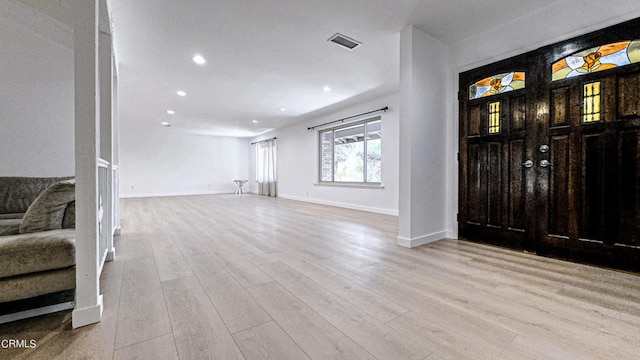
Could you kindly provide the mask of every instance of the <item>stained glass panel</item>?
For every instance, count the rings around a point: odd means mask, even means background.
[[[509,72],[488,77],[476,82],[469,87],[469,99],[471,100],[520,89],[525,88],[525,72]]]
[[[553,64],[552,69],[552,81],[555,81],[610,69],[635,63],[640,62],[640,40],[633,40],[614,43],[588,49],[571,55],[560,60]]]

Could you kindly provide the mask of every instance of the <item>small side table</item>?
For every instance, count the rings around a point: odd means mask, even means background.
[[[238,187],[237,192],[236,190],[235,194],[243,194],[245,193],[243,189],[243,185],[249,181],[247,180],[233,180],[236,184]]]

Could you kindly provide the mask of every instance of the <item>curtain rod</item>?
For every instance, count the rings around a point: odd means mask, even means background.
[[[251,145],[255,145],[255,144],[269,141],[274,140],[276,140],[276,137],[271,138],[267,139],[254,142],[251,143]]]
[[[356,115],[340,119],[322,124],[310,127],[307,129],[310,131],[314,130],[316,128],[328,125],[339,122],[343,122],[346,120],[354,118],[361,116],[370,114],[382,111],[386,112],[389,109],[387,105],[386,107],[376,110],[371,111]]]

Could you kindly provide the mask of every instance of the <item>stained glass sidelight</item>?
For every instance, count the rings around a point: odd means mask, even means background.
[[[469,99],[471,100],[520,89],[525,88],[525,72],[510,72],[496,75],[485,78],[470,85],[469,90]]]
[[[585,50],[566,57],[556,62],[552,66],[552,81],[555,81],[610,69],[635,63],[640,62],[640,40],[634,40],[632,41],[625,41],[603,45]]]
[[[500,116],[500,102],[493,102],[488,104],[489,108],[488,110],[489,116],[488,132],[491,134],[500,133],[501,129]]]
[[[583,122],[586,123],[601,121],[601,86],[600,82],[593,82],[591,83],[584,84],[583,91]]]

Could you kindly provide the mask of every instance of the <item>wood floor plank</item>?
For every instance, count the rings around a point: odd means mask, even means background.
[[[431,355],[424,359],[427,360],[445,360],[439,357],[435,354],[431,354]]]
[[[587,283],[577,284],[570,279],[555,280],[545,279],[544,275],[534,273],[530,275],[520,271],[506,273],[498,270],[490,263],[474,260],[472,264],[457,264],[456,270],[459,274],[463,274],[464,278],[459,278],[455,281],[461,281],[468,284],[470,282],[486,287],[487,283],[492,283],[491,292],[507,287],[515,296],[514,301],[531,301],[535,304],[544,304],[544,306],[562,306],[559,312],[567,315],[574,321],[581,321],[587,326],[593,324],[594,317],[608,323],[607,332],[612,332],[612,327],[621,329],[617,332],[622,335],[632,332],[629,328],[635,328],[640,321],[638,317],[630,314],[628,310],[632,309],[637,303],[629,304],[627,296],[607,296],[609,303],[618,304],[613,308],[618,308],[623,311],[617,311],[599,305],[595,300],[610,292],[616,294],[621,292],[620,286],[607,285],[603,286],[600,280],[600,273],[591,279],[592,286]],[[423,264],[421,269],[431,272],[445,272],[451,274],[454,270],[447,259],[431,256],[431,266],[436,265],[435,269],[426,270]],[[569,289],[580,289],[580,296],[576,296],[564,290]],[[510,258],[505,258],[501,262],[509,262]],[[594,270],[602,271],[602,269],[596,269],[588,268],[589,271]],[[587,271],[580,271],[582,277]],[[622,306],[625,302],[629,307]],[[547,269],[540,269],[541,273]]]
[[[153,255],[152,241],[149,234],[141,233],[135,233],[133,234],[125,233],[122,240],[124,249],[123,254],[125,254],[125,261],[130,261],[142,259],[153,258],[154,254]]]
[[[171,327],[155,262],[153,258],[125,262],[120,298],[120,302],[117,320],[117,329],[115,339],[115,349],[120,348],[163,335],[171,332]]]
[[[181,359],[243,359],[241,354],[230,334],[196,277],[192,276],[163,282],[163,288],[178,353]]]
[[[198,272],[197,276],[205,291],[208,295],[231,334],[259,325],[272,320],[270,316],[260,307],[253,298],[237,281],[230,273],[226,272],[214,275],[204,275]]]
[[[328,292],[321,287],[299,273],[281,263],[277,262],[259,266],[263,270],[290,292],[323,317],[354,340],[375,357],[386,359],[423,359],[430,354],[428,350],[398,333],[362,311],[332,293]]]
[[[152,246],[155,259],[158,270],[160,280],[163,281],[170,280],[183,277],[193,276],[191,269],[171,237],[167,234],[163,234],[155,237]]]
[[[378,274],[373,274],[364,269],[351,268],[351,272],[342,272],[346,275],[351,277],[354,281],[371,285],[371,279],[376,279],[379,284],[371,287],[372,291],[383,294],[406,307],[412,309],[415,317],[425,319],[432,331],[442,331],[446,333],[446,329],[452,328],[456,329],[456,336],[461,343],[473,342],[478,352],[489,353],[499,353],[515,338],[516,333],[506,328],[485,320],[448,304],[452,300],[448,297],[431,297],[425,294],[414,291],[410,285],[397,279],[408,276],[408,273],[399,274],[397,278],[391,278]],[[344,264],[339,264],[335,262],[329,262],[329,267],[339,271],[347,268]],[[392,320],[386,324],[397,329],[399,328],[393,325],[398,323]],[[400,323],[406,322],[406,318],[412,316],[406,315],[400,317]],[[413,283],[414,279],[408,278],[407,283]],[[430,280],[434,278],[426,277]]]
[[[106,264],[101,279],[101,293],[105,297],[103,322],[78,329],[71,329],[71,311],[0,325],[0,338],[35,339],[38,345],[36,349],[0,349],[0,359],[108,359],[133,357],[161,359],[164,354],[173,359],[240,358],[338,358],[418,359],[433,360],[462,359],[637,359],[640,352],[640,276],[567,262],[460,240],[441,240],[412,250],[396,246],[397,217],[262,196],[207,195],[158,198],[124,199],[121,203],[122,234],[116,241],[116,261]]]
[[[614,338],[610,338],[607,333],[595,330],[591,327],[579,327],[574,320],[565,316],[561,311],[551,312],[542,311],[536,306],[532,306],[516,301],[505,301],[509,296],[495,292],[487,292],[477,288],[459,288],[454,281],[444,281],[440,279],[421,279],[417,277],[412,277],[407,274],[381,273],[374,274],[360,269],[362,279],[378,278],[378,282],[385,277],[386,286],[391,289],[397,287],[392,292],[411,294],[419,299],[420,297],[433,300],[444,299],[450,304],[463,311],[468,312],[474,316],[486,319],[490,322],[496,324],[496,320],[507,328],[518,333],[528,333],[534,339],[546,338],[549,343],[562,348],[568,343],[576,344],[592,353],[604,356],[617,346],[621,342]],[[417,308],[413,305],[416,312],[424,312],[424,306]],[[610,341],[594,341],[602,338]],[[463,329],[473,329],[471,326]],[[418,303],[417,298],[413,303]],[[413,306],[409,304],[404,306]]]
[[[273,282],[249,288],[249,291],[256,299],[269,313],[285,332],[313,359],[372,359],[374,358],[347,336],[287,291],[279,284]]]
[[[389,326],[418,343],[420,343],[442,359],[449,360],[500,359],[499,355],[509,344],[513,338],[506,344],[504,348],[499,348],[488,346],[480,341],[468,338],[464,328],[456,327],[454,323],[447,327],[440,324],[435,323],[427,316],[412,312],[408,312],[386,323]],[[487,331],[487,336],[492,336]]]
[[[443,273],[441,280],[459,284],[466,284],[466,288],[474,286],[496,294],[503,299],[508,299],[514,303],[519,303],[528,308],[544,308],[548,311],[558,314],[564,318],[566,323],[575,323],[576,327],[593,328],[591,332],[600,333],[596,337],[609,339],[610,346],[617,347],[620,342],[627,341],[627,334],[632,333],[640,321],[639,317],[631,315],[628,308],[615,312],[592,301],[601,298],[603,294],[596,288],[582,288],[582,297],[575,299],[564,296],[562,288],[547,280],[536,281],[531,279],[516,276],[502,277],[500,285],[494,286],[485,286],[486,279],[491,277],[491,268],[478,267],[474,262],[475,273],[458,273],[454,271],[449,271],[441,267],[426,268],[423,264],[419,270],[403,274],[404,279],[415,282],[432,281],[427,277],[423,276],[422,273]],[[626,298],[620,297],[616,306],[622,307],[626,302],[631,309],[636,304],[629,304]],[[605,328],[593,327],[594,318],[608,324]],[[571,328],[564,332],[572,333]],[[606,298],[612,299],[611,295]],[[494,268],[492,273],[496,273]]]
[[[123,348],[119,349],[114,352],[113,360],[134,360],[138,359],[169,360],[179,360],[173,336],[172,334],[168,334]]]
[[[173,239],[175,239],[175,243],[184,257],[191,257],[201,255],[206,255],[207,252],[203,244],[207,241],[202,239],[190,229],[188,230],[182,230],[170,229],[166,232],[170,234]]]
[[[223,265],[209,254],[202,254],[185,258],[191,269],[194,274],[198,274],[201,276],[211,276],[226,272],[228,271]]]
[[[282,262],[320,285],[383,323],[388,321],[408,311],[407,309],[397,304],[390,300],[370,291],[366,287],[362,286],[324,268],[308,261],[295,259],[285,254],[278,254],[276,257]]]
[[[607,357],[602,357],[601,355],[592,353],[579,347],[573,346],[569,343],[557,342],[548,342],[543,339],[519,336],[501,355],[502,359],[524,360],[545,359],[563,360],[568,359],[594,360],[599,359],[607,359]],[[637,359],[637,354],[632,356],[617,354],[615,359],[628,360]]]
[[[304,352],[275,322],[272,321],[233,335],[246,360],[303,360],[309,358]]]
[[[206,245],[212,257],[221,263],[236,279],[243,287],[247,288],[252,286],[270,282],[273,280],[257,267],[240,255],[234,253],[227,247],[223,244],[217,241],[213,241]]]
[[[257,253],[250,253],[252,254],[247,254],[243,256],[243,257],[253,265],[257,265],[256,266],[272,262],[279,261],[273,257],[273,254]]]

